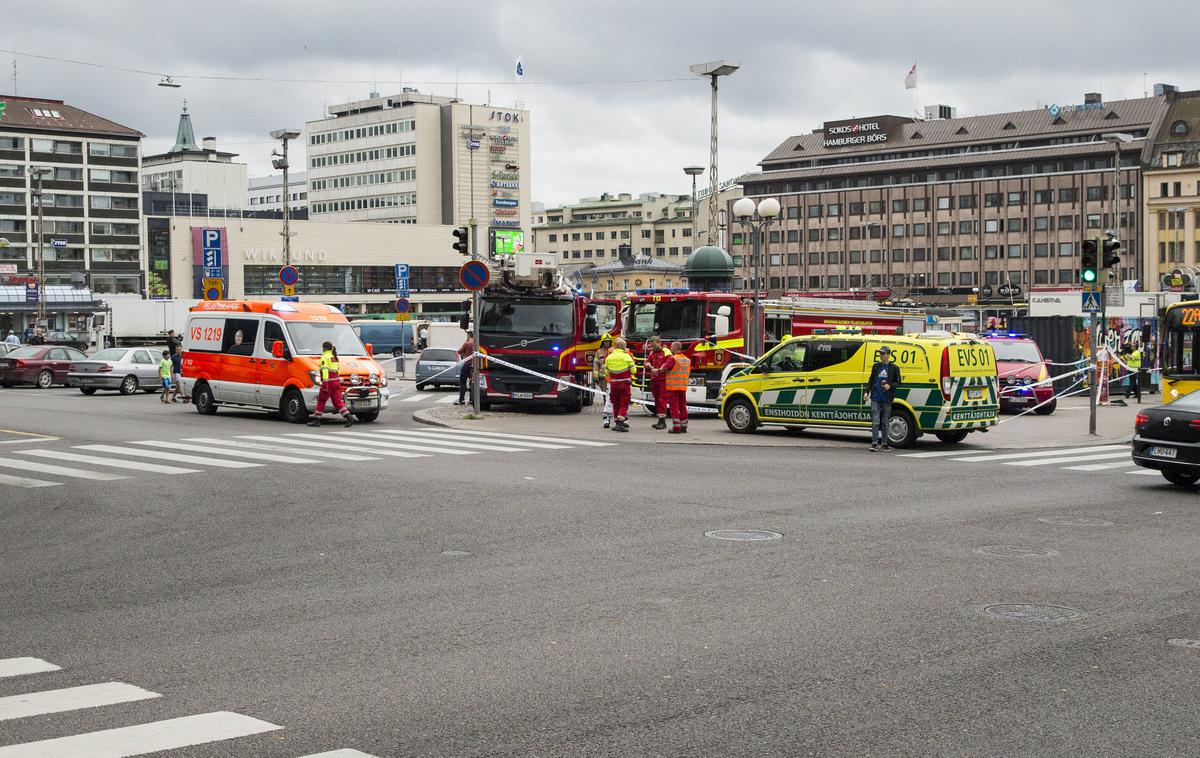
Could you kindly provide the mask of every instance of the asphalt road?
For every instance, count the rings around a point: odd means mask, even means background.
[[[71,480],[30,490],[0,485],[0,659],[35,656],[62,670],[0,679],[0,746],[211,712],[239,713],[284,728],[176,750],[162,755],[287,757],[352,748],[377,756],[845,755],[1156,756],[1200,754],[1196,698],[1200,650],[1168,644],[1169,639],[1200,639],[1196,557],[1200,528],[1200,498],[1126,467],[1094,471],[880,454],[854,449],[645,444],[634,435],[612,435],[616,445],[300,464],[275,461],[256,467],[171,475],[134,471],[118,481]],[[280,438],[302,430],[255,413],[206,416],[141,395],[124,397],[13,389],[0,394],[0,460],[53,461],[16,450],[84,452],[80,446],[250,435]],[[110,681],[145,688],[161,698],[3,720],[7,696]],[[443,434],[413,423],[398,405],[371,427]],[[772,530],[783,537],[756,542],[711,539],[705,531]],[[1038,622],[1042,609],[986,607],[1013,604],[1049,605],[1079,611],[1075,618]],[[317,432],[345,444],[339,428]],[[31,439],[13,432],[41,433],[62,439]],[[9,467],[0,474],[42,476]]]

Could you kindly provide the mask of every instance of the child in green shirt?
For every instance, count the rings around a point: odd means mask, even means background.
[[[176,401],[168,397],[172,386],[172,382],[171,378],[173,365],[168,350],[164,350],[158,366],[158,370],[162,386],[161,402],[166,403]]]

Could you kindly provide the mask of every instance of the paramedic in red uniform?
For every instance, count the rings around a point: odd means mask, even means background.
[[[687,433],[688,417],[687,413],[686,396],[691,370],[691,361],[684,352],[681,342],[677,341],[671,344],[671,355],[667,360],[664,369],[664,392],[669,404],[672,425],[671,434]]]
[[[666,375],[666,366],[669,362],[671,353],[662,346],[661,338],[656,335],[649,338],[646,345],[645,365],[648,375],[650,387],[654,405],[654,412],[657,418],[653,428],[658,429],[665,429],[668,410],[667,391],[665,387]]]

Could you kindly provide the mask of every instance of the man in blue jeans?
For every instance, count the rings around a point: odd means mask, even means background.
[[[896,387],[901,383],[901,375],[898,367],[891,362],[891,349],[885,345],[878,350],[878,359],[870,371],[867,389],[871,404],[871,451],[891,451],[888,441],[888,429],[891,413],[891,409]]]

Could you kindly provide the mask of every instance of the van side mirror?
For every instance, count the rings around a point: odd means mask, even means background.
[[[373,356],[373,343],[365,343],[364,347],[368,356]]]
[[[284,359],[285,355],[285,346],[283,341],[279,340],[275,340],[272,344],[271,352],[273,357],[277,359]]]

